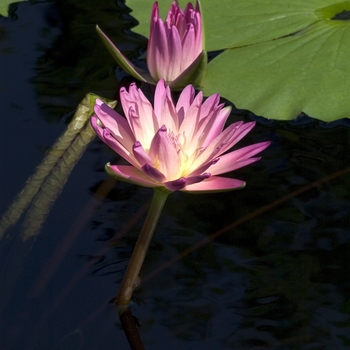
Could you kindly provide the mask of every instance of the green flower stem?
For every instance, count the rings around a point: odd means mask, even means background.
[[[119,309],[119,315],[123,314],[124,311],[128,309],[133,292],[138,283],[138,279],[141,268],[155,229],[169,192],[162,189],[156,188],[154,191],[154,195],[151,203],[150,208],[141,231],[133,252],[128,266],[121,284],[119,292],[115,302]]]

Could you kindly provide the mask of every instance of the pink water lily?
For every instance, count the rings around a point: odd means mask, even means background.
[[[109,174],[121,180],[147,187],[163,187],[170,191],[178,190],[192,192],[209,191],[213,192],[230,190],[246,186],[242,180],[217,176],[232,171],[252,163],[260,159],[256,155],[268,146],[271,142],[262,142],[247,146],[233,151],[227,152],[255,126],[254,122],[244,123],[240,121],[223,128],[232,108],[221,105],[219,94],[214,94],[203,101],[202,91],[195,95],[194,87],[190,84],[182,91],[176,104],[172,100],[170,89],[161,79],[155,88],[154,107],[135,84],[131,84],[128,91],[123,87],[120,92],[120,97],[125,118],[98,99],[94,109],[95,114],[91,119],[91,125],[98,136],[109,146],[132,165],[117,165],[107,164],[106,169]]]
[[[190,83],[198,85],[205,71],[207,63],[207,54],[203,47],[203,33],[201,15],[199,3],[194,7],[192,3],[188,3],[184,11],[180,7],[177,1],[173,1],[171,5],[165,22],[159,16],[159,9],[157,1],[153,5],[150,22],[150,34],[147,51],[147,63],[148,71],[141,68],[137,67],[126,58],[101,30],[97,25],[97,30],[99,35],[119,65],[130,74],[139,80],[150,83],[155,84],[162,78],[174,89],[181,89],[185,86]]]
[[[186,8],[183,12],[175,0],[171,6],[166,19],[164,22],[159,16],[159,10],[157,2],[153,5],[147,54],[147,62],[148,68],[153,79],[157,81],[163,78],[168,83],[176,82],[186,75],[188,69],[197,68],[198,65],[197,58],[200,62],[200,57],[203,51],[202,25],[200,9],[197,1],[196,8],[193,7],[192,3],[188,3]]]

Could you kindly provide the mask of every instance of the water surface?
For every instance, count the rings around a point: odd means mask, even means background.
[[[350,345],[349,258],[350,222],[350,173],[337,176],[337,172],[349,166],[350,130],[348,120],[327,124],[303,116],[293,123],[268,121],[243,111],[235,111],[228,122],[257,120],[257,127],[239,146],[271,139],[272,144],[262,155],[262,160],[231,175],[247,181],[245,190],[220,194],[194,195],[175,193],[169,197],[143,268],[144,281],[135,293],[132,311],[142,324],[140,331],[146,349],[190,350],[195,349],[348,349]],[[7,237],[1,241],[1,304],[0,329],[1,349],[128,349],[116,310],[110,301],[116,294],[152,195],[152,190],[121,183],[114,184],[103,200],[93,197],[108,177],[102,169],[107,161],[120,161],[105,145],[95,139],[75,168],[36,239],[22,244],[20,237],[23,220],[7,232]],[[12,18],[0,18],[2,128],[1,135],[1,186],[0,209],[3,213],[44,156],[46,151],[64,130],[78,103],[90,91],[109,98],[117,98],[120,85],[132,81],[120,72],[97,36],[94,27],[98,23],[130,58],[136,59],[145,49],[146,40],[129,32],[136,23],[123,3],[107,0],[98,2],[65,0],[17,3],[12,9]],[[234,222],[290,193],[335,173],[336,178],[307,188],[301,193],[252,217],[237,226]],[[178,255],[219,231],[224,233],[178,260]]]

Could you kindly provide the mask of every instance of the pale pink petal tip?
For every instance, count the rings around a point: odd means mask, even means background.
[[[162,186],[160,184],[155,182],[146,175],[140,170],[132,166],[124,165],[110,165],[110,163],[107,163],[105,168],[107,173],[112,176],[122,181],[128,182],[140,186],[153,188]]]
[[[240,180],[236,179],[221,177],[211,176],[210,178],[204,181],[187,186],[181,191],[196,193],[202,193],[207,192],[205,193],[212,192],[212,193],[219,192],[223,192],[238,189],[244,188],[246,184],[245,182]]]

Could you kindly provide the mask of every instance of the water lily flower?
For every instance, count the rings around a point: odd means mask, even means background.
[[[241,139],[255,126],[254,122],[243,123],[242,121],[236,122],[223,129],[232,107],[225,107],[221,104],[219,94],[214,94],[203,101],[203,96],[201,91],[196,96],[194,87],[190,84],[182,91],[175,105],[172,99],[170,89],[162,78],[155,88],[154,107],[135,84],[131,84],[128,91],[123,87],[120,91],[120,99],[126,119],[98,99],[94,108],[95,114],[90,118],[92,127],[98,136],[109,146],[132,165],[106,164],[106,171],[111,175],[121,180],[147,187],[157,188],[162,187],[170,192],[178,190],[190,192],[201,192],[205,191],[214,192],[230,190],[245,187],[245,182],[240,180],[218,175],[236,170],[261,159],[254,156],[266,148],[271,142],[261,142],[228,152]]]
[[[114,58],[123,69],[136,78],[141,81],[156,84],[160,79],[164,79],[171,88],[180,90],[190,83],[198,85],[205,71],[207,63],[207,54],[204,50],[203,45],[203,33],[200,6],[198,0],[194,8],[193,3],[188,3],[184,11],[179,6],[177,1],[174,1],[170,7],[166,20],[164,22],[159,16],[159,9],[157,1],[153,5],[150,23],[150,34],[147,51],[147,63],[148,71],[141,68],[137,67],[126,58],[101,30],[97,25],[97,31],[102,40]]]

